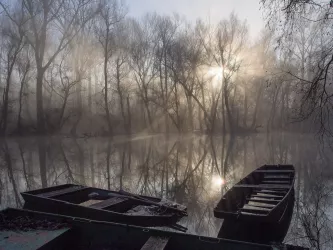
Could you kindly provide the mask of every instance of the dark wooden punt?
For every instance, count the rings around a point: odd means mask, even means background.
[[[272,250],[293,249],[283,245],[279,246],[275,245],[259,244],[223,239],[193,235],[134,226],[114,223],[90,220],[41,212],[17,209],[5,209],[2,213],[14,218],[18,216],[28,217],[32,219],[41,220],[59,221],[59,223],[66,223],[71,226],[71,229],[64,233],[56,242],[51,241],[39,249],[83,249],[103,249],[142,250],[148,249],[163,250],[219,250],[223,249],[228,250]]]
[[[132,194],[127,192],[121,191],[117,192],[96,188],[70,184],[63,185],[30,191],[21,193],[25,201],[24,208],[33,210],[53,213],[90,219],[94,220],[109,221],[127,224],[146,226],[170,226],[178,229],[186,232],[186,228],[175,224],[180,218],[187,215],[186,207],[176,204],[167,204],[159,198]],[[138,210],[139,206],[145,210]]]
[[[214,209],[214,216],[218,218],[245,220],[259,222],[277,222],[280,220],[291,197],[294,184],[295,172],[293,165],[264,165],[251,173],[235,185],[229,190],[225,194]]]
[[[231,219],[224,219],[223,223],[218,234],[218,238],[225,238],[235,240],[265,244],[269,244],[272,242],[278,243],[282,243],[288,231],[291,222],[295,200],[294,189],[292,189],[292,194],[290,199],[279,221],[274,223],[266,222],[260,222],[246,221]]]

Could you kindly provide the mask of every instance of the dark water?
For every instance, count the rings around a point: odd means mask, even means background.
[[[311,247],[315,249],[333,249],[332,201],[333,187],[331,180],[333,176],[333,149],[327,148],[311,135],[280,133],[275,134],[233,138],[218,136],[211,137],[203,136],[138,136],[131,138],[124,137],[83,139],[73,138],[31,138],[2,140],[0,156],[0,207],[21,207],[23,203],[20,192],[33,189],[67,183],[76,183],[108,189],[122,189],[141,194],[164,197],[187,205],[189,216],[180,222],[188,228],[189,233],[216,237],[223,221],[213,217],[213,209],[222,194],[243,177],[259,166],[265,164],[294,164],[297,172],[295,187],[296,200],[293,217],[285,242]]]

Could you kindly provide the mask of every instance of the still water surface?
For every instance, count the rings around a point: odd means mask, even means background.
[[[140,194],[164,197],[186,205],[189,216],[180,222],[187,227],[189,233],[216,237],[223,220],[213,218],[213,209],[223,193],[247,174],[263,164],[292,164],[296,167],[297,178],[295,183],[296,199],[292,223],[285,239],[287,243],[309,246],[316,249],[333,249],[332,198],[333,189],[331,182],[333,175],[333,157],[331,149],[324,146],[312,135],[280,133],[266,135],[262,134],[245,137],[199,136],[195,135],[178,136],[174,135],[166,136],[165,135],[105,138],[26,138],[1,140],[2,149],[0,161],[0,207],[20,207],[24,204],[19,192],[66,183],[73,183],[114,190],[121,189]],[[45,152],[45,164],[40,164],[41,160],[41,151]],[[37,145],[43,145],[42,149]]]

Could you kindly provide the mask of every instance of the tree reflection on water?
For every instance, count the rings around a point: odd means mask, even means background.
[[[29,138],[1,140],[0,174],[0,199],[1,207],[21,207],[23,202],[20,192],[33,189],[67,183],[76,183],[108,189],[122,189],[141,194],[164,197],[187,205],[189,216],[180,223],[189,228],[188,232],[203,235],[216,236],[223,221],[213,217],[213,209],[223,193],[242,178],[260,165],[273,163],[278,164],[290,163],[295,165],[297,176],[295,184],[296,199],[293,218],[285,242],[306,246],[316,249],[332,249],[333,244],[332,219],[332,199],[333,186],[331,182],[332,172],[330,167],[333,161],[331,152],[309,135],[278,133],[280,134],[258,135],[247,137],[224,138],[217,136],[154,136],[138,138],[116,137],[112,139],[106,138]]]

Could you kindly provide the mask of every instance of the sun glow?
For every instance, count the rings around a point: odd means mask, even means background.
[[[219,186],[219,187],[224,185],[225,184],[225,180],[219,176],[214,176],[212,180],[213,185],[215,186]]]
[[[208,74],[212,79],[212,87],[215,88],[220,87],[222,85],[223,73],[223,68],[221,67],[210,67],[208,70]]]

